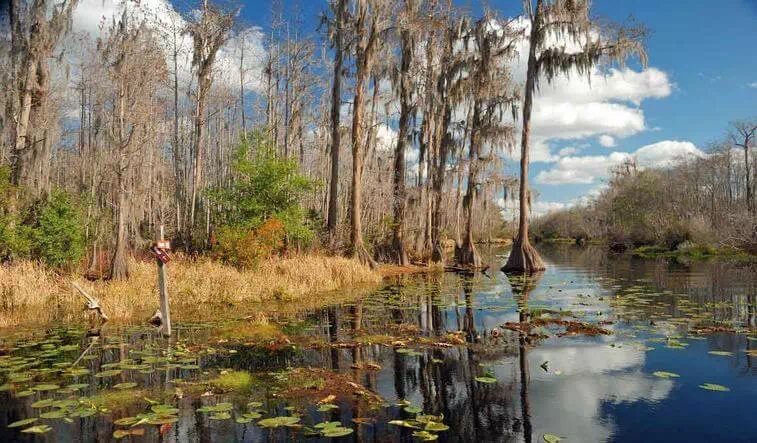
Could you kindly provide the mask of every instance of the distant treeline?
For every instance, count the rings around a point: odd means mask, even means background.
[[[640,170],[632,160],[618,166],[613,170],[607,187],[595,198],[587,204],[548,214],[536,222],[533,234],[536,239],[572,238],[580,242],[590,240],[604,240],[612,248],[618,250],[642,246],[656,246],[669,251],[695,248],[706,251],[715,248],[725,248],[757,254],[757,195],[754,177],[757,171],[753,146],[757,128],[757,119],[732,123],[729,135],[722,141],[709,145],[707,156],[682,158],[671,168]]]

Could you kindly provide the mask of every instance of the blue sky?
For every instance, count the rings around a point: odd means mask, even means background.
[[[569,140],[551,139],[546,141],[551,157],[549,161],[535,161],[532,165],[532,181],[539,193],[542,209],[567,204],[595,190],[605,179],[596,172],[613,159],[612,153],[633,153],[642,147],[668,141],[689,142],[703,151],[707,144],[723,136],[729,121],[757,115],[757,0],[625,0],[594,0],[594,13],[621,22],[632,16],[652,31],[648,42],[649,66],[664,74],[669,91],[664,97],[658,97],[652,92],[638,104],[628,103],[622,98],[613,98],[611,93],[604,103],[625,103],[629,110],[643,112],[643,129],[636,123],[631,133],[613,137],[615,146],[609,147],[601,146],[598,138],[601,134]],[[268,28],[270,0],[245,1],[243,16],[250,24]],[[299,2],[307,31],[313,31],[317,25],[318,14],[325,9],[326,1],[308,0]],[[541,174],[557,169],[563,172],[573,167],[568,176],[575,177],[585,173],[581,162],[594,164],[594,178],[563,180]],[[661,145],[648,151],[659,151],[649,157],[648,165],[664,164],[670,158],[659,154],[670,146],[677,147],[669,155],[687,152],[689,145]],[[521,2],[516,0],[488,1],[490,7],[497,9],[506,17],[519,14]],[[478,1],[457,1],[476,13],[482,9]],[[602,79],[592,81],[593,87],[602,89]],[[284,0],[284,7],[289,8],[294,2]],[[590,179],[592,183],[572,183]],[[641,67],[631,65],[636,72]],[[571,157],[561,163],[562,157]]]

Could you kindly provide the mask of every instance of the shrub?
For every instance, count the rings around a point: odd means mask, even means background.
[[[235,154],[233,166],[235,180],[227,187],[215,189],[209,192],[210,199],[221,207],[218,221],[227,237],[227,241],[232,238],[240,239],[246,236],[245,232],[263,226],[269,219],[276,219],[283,230],[287,242],[309,243],[314,235],[301,204],[302,199],[315,188],[315,182],[299,173],[297,163],[292,159],[277,157],[275,149],[262,131],[256,131],[243,139]],[[231,231],[237,232],[232,236]]]
[[[269,258],[275,254],[283,247],[285,234],[283,223],[272,217],[256,228],[226,226],[221,228],[218,238],[217,252],[222,260],[242,269],[254,269],[258,267],[261,261]]]
[[[62,191],[53,191],[47,200],[42,203],[35,225],[32,231],[35,244],[34,252],[35,258],[39,258],[52,267],[63,267],[79,261],[82,257],[85,249],[83,226],[84,224],[79,209],[72,201],[68,194]]]
[[[17,197],[20,193],[17,188],[10,183],[10,170],[6,167],[0,167],[0,260],[30,259],[38,259],[53,267],[60,268],[71,264],[81,259],[85,247],[84,243],[83,222],[79,208],[66,192],[55,190],[45,199],[33,202],[24,202]]]

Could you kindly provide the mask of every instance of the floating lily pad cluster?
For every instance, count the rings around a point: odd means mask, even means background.
[[[439,437],[438,433],[449,430],[449,426],[443,423],[444,419],[444,415],[433,415],[423,414],[423,409],[413,405],[406,400],[401,400],[395,405],[402,407],[403,411],[410,415],[414,415],[413,419],[402,420],[398,419],[389,421],[390,425],[398,426],[408,428],[414,430],[413,436],[422,441],[435,441]]]

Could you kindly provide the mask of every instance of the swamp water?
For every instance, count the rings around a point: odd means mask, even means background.
[[[510,278],[497,271],[507,251],[496,249],[483,251],[491,268],[487,275],[463,276],[450,273],[402,277],[371,294],[341,305],[296,314],[268,316],[268,323],[243,319],[204,324],[178,324],[171,344],[157,337],[150,328],[105,326],[101,338],[89,338],[81,325],[59,325],[43,331],[7,330],[0,337],[0,441],[303,441],[516,441],[551,442],[650,441],[757,441],[757,332],[756,325],[757,271],[753,265],[721,263],[681,263],[608,255],[598,248],[540,247],[549,269],[537,279]]]

